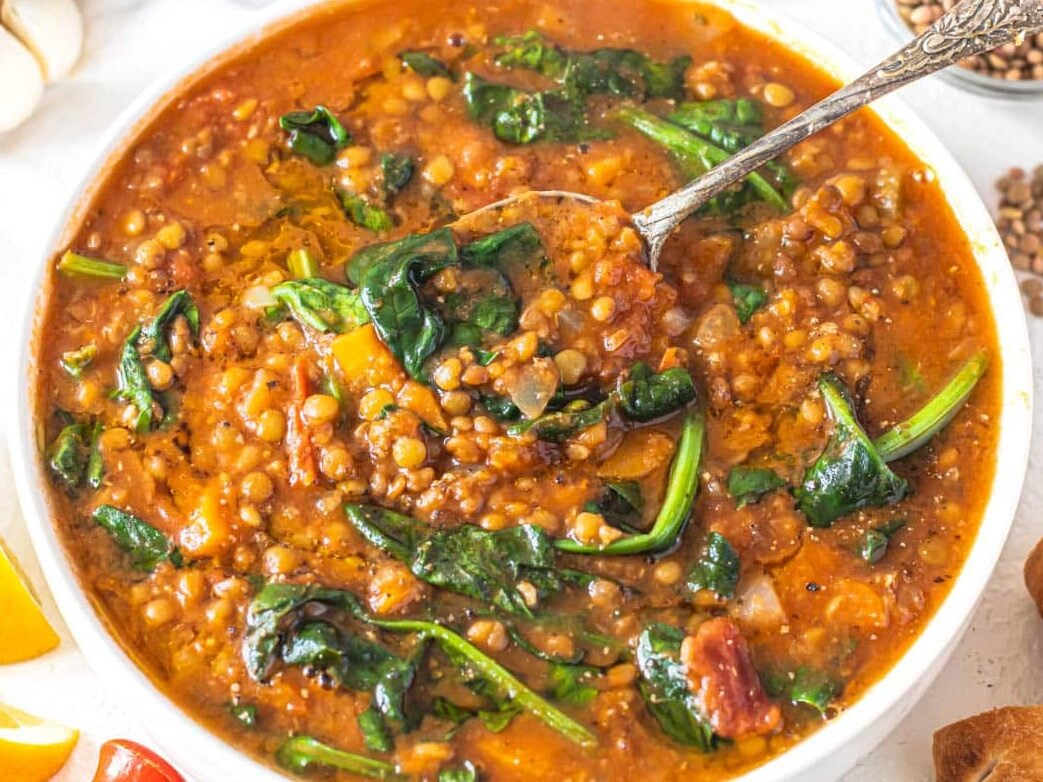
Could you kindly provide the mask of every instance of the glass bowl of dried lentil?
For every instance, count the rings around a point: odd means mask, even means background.
[[[983,95],[1012,99],[1028,99],[1043,96],[1043,33],[1027,40],[1019,46],[1006,46],[983,55],[965,60],[959,67],[947,69],[943,74],[946,78],[960,86]],[[885,24],[900,41],[905,42],[926,29],[957,4],[958,0],[877,0],[877,4]]]

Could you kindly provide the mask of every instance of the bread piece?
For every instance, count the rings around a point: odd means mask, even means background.
[[[1030,554],[1026,562],[1024,571],[1026,586],[1036,603],[1042,617],[1043,615],[1043,539],[1041,539]]]
[[[1043,706],[1004,707],[962,720],[942,728],[934,734],[933,753],[937,782],[1043,782]]]

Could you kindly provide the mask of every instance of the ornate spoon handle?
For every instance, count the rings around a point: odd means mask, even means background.
[[[790,148],[860,108],[897,89],[967,58],[1013,42],[1020,43],[1025,37],[1043,31],[1043,0],[964,0],[937,21],[935,25],[866,74],[760,139],[708,173],[636,214],[633,222],[647,243],[650,266],[655,270],[664,241],[677,225],[709,200]]]

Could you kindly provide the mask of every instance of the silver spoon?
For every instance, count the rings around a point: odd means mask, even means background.
[[[968,58],[1011,43],[1020,44],[1026,37],[1043,31],[1043,0],[963,0],[925,32],[862,76],[761,138],[712,170],[632,216],[633,224],[645,244],[647,264],[655,271],[667,238],[682,221],[712,199],[791,148],[857,110],[904,86]],[[586,203],[599,203],[589,195],[564,191],[528,191],[478,209],[472,215],[496,209],[535,197],[576,200]]]

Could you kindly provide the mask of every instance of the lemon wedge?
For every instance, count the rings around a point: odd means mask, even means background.
[[[78,739],[78,731],[53,723],[47,722],[12,707],[0,704],[0,779],[22,782],[44,782],[54,776],[66,762]]]
[[[0,546],[0,664],[19,662],[37,657],[55,648],[59,642],[59,638],[44,616],[40,608],[17,573],[11,561]],[[0,779],[6,779],[0,774]]]

